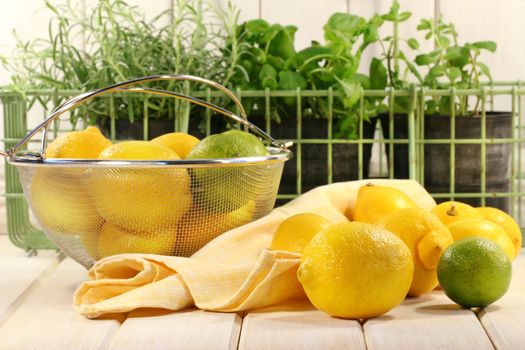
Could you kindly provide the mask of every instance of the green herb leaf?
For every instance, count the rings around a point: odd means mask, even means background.
[[[381,90],[385,88],[387,83],[387,71],[382,62],[378,58],[373,58],[369,68],[370,82],[370,88],[375,89]]]
[[[440,52],[439,50],[435,50],[427,54],[421,54],[416,56],[415,60],[416,64],[421,65],[428,65],[437,61],[438,61]]]
[[[268,49],[268,53],[275,56],[285,58],[283,59],[292,58],[295,54],[294,41],[294,37],[290,30],[285,30],[283,29],[278,32],[269,44]]]
[[[428,73],[428,76],[433,79],[437,79],[437,78],[445,75],[446,70],[444,66],[435,66],[431,68]]]
[[[337,82],[338,80],[340,90],[343,94],[343,103],[346,108],[352,108],[359,100],[362,94],[362,87],[357,81],[343,80],[336,77]]]
[[[272,66],[268,64],[264,64],[261,69],[259,74],[259,78],[261,81],[262,87],[265,88],[276,89],[278,85],[277,82],[277,72]]]
[[[492,79],[492,78],[489,67],[483,63],[481,62],[477,62],[477,65],[483,74],[487,76],[491,81]]]
[[[459,68],[455,67],[451,67],[447,69],[447,75],[449,79],[453,82],[457,79],[461,77],[461,71]]]
[[[343,13],[336,13],[330,17],[327,23],[323,28],[325,33],[324,36],[328,47],[332,47],[337,51],[345,52],[344,50],[352,47],[359,35],[366,30],[367,24],[365,20],[361,17]]]
[[[493,41],[478,41],[480,42],[476,42],[472,43],[473,46],[478,48],[487,50],[493,53],[495,52],[497,48],[497,44]]]
[[[421,31],[425,30],[429,30],[431,29],[433,25],[431,21],[426,19],[421,19],[421,20],[417,27],[417,30]]]
[[[419,49],[419,44],[417,40],[413,38],[411,38],[407,40],[407,43],[409,47],[416,50]]]

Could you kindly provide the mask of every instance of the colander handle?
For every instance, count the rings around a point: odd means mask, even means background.
[[[291,143],[283,143],[276,140],[267,133],[247,120],[245,111],[242,105],[234,93],[222,85],[213,81],[204,78],[188,75],[153,75],[139,78],[111,85],[107,87],[78,95],[70,99],[54,109],[49,116],[30,132],[12,148],[6,151],[0,151],[0,155],[7,157],[13,155],[41,129],[44,133],[39,157],[42,157],[45,151],[47,138],[46,136],[47,130],[52,121],[58,118],[64,113],[96,97],[113,92],[125,92],[146,93],[177,98],[208,108],[229,117],[246,126],[278,148],[285,149],[291,146]],[[235,104],[239,111],[239,115],[218,106],[196,98],[175,92],[151,88],[129,87],[137,84],[163,80],[184,80],[202,83],[215,88],[225,93]]]

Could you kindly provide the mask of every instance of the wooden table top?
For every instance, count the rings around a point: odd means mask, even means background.
[[[332,318],[302,302],[291,302],[285,305],[244,313],[216,313],[191,309],[175,312],[156,310],[139,310],[126,314],[90,321],[72,310],[72,295],[76,288],[86,277],[85,269],[73,261],[51,252],[40,252],[38,256],[31,257],[9,243],[6,236],[0,236],[0,349],[149,349],[399,349],[525,349],[525,252],[523,251],[513,264],[513,280],[509,291],[504,297],[486,309],[476,312],[459,308],[438,290],[418,298],[409,298],[396,308],[381,317],[362,322]]]

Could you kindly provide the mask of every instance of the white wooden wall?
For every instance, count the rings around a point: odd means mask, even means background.
[[[486,63],[490,66],[496,80],[508,80],[525,79],[525,14],[525,0],[400,0],[401,8],[414,14],[412,18],[401,27],[401,35],[420,37],[415,28],[421,18],[432,18],[440,14],[444,15],[446,20],[453,21],[460,33],[461,39],[465,41],[486,40],[495,40],[498,44],[497,53],[485,58]],[[323,40],[322,27],[333,12],[346,12],[368,17],[377,12],[385,13],[392,2],[388,0],[231,0],[241,11],[241,20],[263,18],[271,22],[296,25],[299,29],[296,35],[297,50],[306,47],[311,40]],[[14,28],[26,39],[47,35],[49,14],[42,0],[25,0],[13,1],[0,0],[0,53],[9,55],[15,44],[11,33]],[[127,0],[128,3],[139,6],[149,17],[165,9],[169,8],[173,0]],[[8,73],[0,67],[0,86],[9,82]],[[98,0],[77,0],[88,10]],[[224,5],[229,0],[215,0]],[[374,54],[373,49],[367,53],[369,57]]]

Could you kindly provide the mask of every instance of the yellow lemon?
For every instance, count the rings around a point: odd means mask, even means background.
[[[181,168],[145,168],[130,168],[112,169],[100,168],[92,169],[90,183],[93,189],[94,198],[97,209],[104,219],[127,230],[151,232],[168,227],[174,227],[191,205],[190,178],[186,170]],[[179,158],[173,151],[164,146],[145,141],[129,141],[110,146],[99,155],[99,159],[108,160],[171,160]]]
[[[132,231],[124,229],[116,225],[106,222],[101,229],[98,241],[98,254],[100,258],[118,254],[129,253],[157,254],[162,255],[171,255],[177,236],[175,229],[166,228],[156,231],[148,232]]]
[[[400,237],[410,250],[414,261],[414,274],[412,284],[408,293],[410,296],[418,296],[434,289],[438,284],[437,274],[436,271],[441,254],[447,247],[453,243],[453,237],[445,225],[441,223],[437,217],[429,212],[419,208],[408,208],[399,210],[387,216],[382,219],[380,225]]]
[[[93,234],[98,231],[104,221],[98,213],[89,187],[85,186],[84,179],[73,174],[63,171],[63,168],[37,168],[32,178],[30,190],[30,201],[33,212],[44,228],[54,234],[67,234],[88,235]]]
[[[483,216],[478,212],[471,206],[465,203],[453,201],[449,201],[438,204],[431,212],[438,217],[444,225],[448,225],[453,222],[462,220],[467,219],[483,219]]]
[[[92,159],[97,158],[100,153],[107,147],[111,146],[111,142],[103,136],[98,128],[91,126],[82,131],[73,131],[59,136],[47,146],[45,153],[45,158],[81,158]]]
[[[516,256],[521,248],[522,240],[522,236],[520,227],[512,217],[503,211],[497,208],[489,207],[478,207],[480,208],[475,208],[485,219],[493,222],[497,224],[504,229],[507,234],[513,243],[515,248]]]
[[[355,205],[353,209],[353,220],[362,222],[373,223],[377,222],[382,216],[389,214],[397,210],[405,208],[416,208],[417,206],[415,202],[403,192],[392,187],[369,184],[359,188]]]
[[[500,246],[504,251],[511,261],[516,257],[516,250],[513,243],[503,228],[491,221],[483,219],[466,219],[464,220],[454,222],[447,226],[453,236],[455,241],[469,237],[482,237],[491,240]]]
[[[183,159],[187,158],[188,155],[193,148],[199,143],[199,139],[191,135],[185,133],[177,132],[165,134],[151,140],[152,143],[160,144],[165,146],[169,148],[175,152]]]
[[[271,244],[271,249],[276,250],[283,250],[302,254],[304,248],[314,235],[320,231],[329,227],[333,223],[319,215],[312,213],[301,213],[289,217],[282,222],[277,229],[273,237]]]
[[[383,314],[401,303],[410,287],[414,268],[410,251],[401,239],[390,232],[375,225],[357,222],[349,222],[333,225],[315,235],[305,247],[297,275],[309,299],[314,306],[332,316],[347,318],[370,318]]]
[[[196,252],[210,241],[223,233],[252,221],[255,211],[255,202],[250,200],[246,205],[232,212],[224,214],[210,212],[195,205],[191,207],[180,221],[177,229],[178,235],[177,243],[175,249],[175,255],[182,256],[189,256]]]

